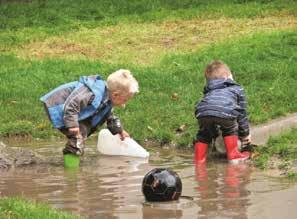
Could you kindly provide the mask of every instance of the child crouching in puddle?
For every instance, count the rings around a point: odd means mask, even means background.
[[[106,122],[108,128],[112,134],[119,134],[122,140],[130,135],[122,128],[120,120],[112,112],[113,107],[123,107],[138,91],[138,83],[129,70],[125,70],[121,69],[109,75],[105,82],[99,75],[89,76],[83,76],[77,81],[71,82],[60,86],[45,95],[40,99],[44,104],[46,111],[53,126],[63,133],[68,139],[62,154],[71,154],[82,155],[84,152],[84,142],[91,134],[95,132],[97,128]]]
[[[245,144],[251,143],[251,137],[249,128],[249,124],[247,116],[247,104],[243,88],[233,80],[232,74],[228,66],[221,61],[214,61],[207,65],[205,71],[206,85],[204,88],[204,95],[201,101],[196,104],[195,113],[199,126],[199,130],[196,137],[196,143],[194,144],[195,154],[195,163],[206,163],[208,145],[218,136],[218,128],[221,130],[227,154],[227,158],[230,163],[237,163],[245,160],[250,157],[250,153],[246,151],[241,153],[238,149],[238,137]]]

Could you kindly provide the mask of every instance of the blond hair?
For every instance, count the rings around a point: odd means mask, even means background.
[[[115,72],[110,74],[107,79],[106,84],[107,82],[107,88],[108,88],[110,92],[120,92],[129,95],[134,95],[134,94],[139,92],[139,86],[137,81],[133,76],[129,70],[121,69]]]
[[[206,69],[205,70],[205,77],[208,79],[213,79],[228,78],[232,78],[232,74],[230,69],[229,68],[226,64],[219,60],[215,61],[213,61],[207,65]]]

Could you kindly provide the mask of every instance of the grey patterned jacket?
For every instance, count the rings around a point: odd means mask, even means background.
[[[198,101],[195,108],[195,115],[197,119],[202,117],[211,116],[228,119],[236,119],[238,123],[239,133],[240,138],[249,135],[249,124],[247,116],[247,103],[244,92],[243,88],[233,80],[228,78],[229,79],[219,79],[209,80],[206,85],[204,89],[204,95],[201,101]]]

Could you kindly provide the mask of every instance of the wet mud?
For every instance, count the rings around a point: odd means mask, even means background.
[[[32,142],[21,142],[7,146],[0,141],[0,172],[1,176],[0,189],[0,197],[9,196],[20,196],[47,203],[53,207],[78,214],[90,218],[206,218],[278,218],[282,216],[286,218],[294,218],[297,213],[297,209],[293,206],[297,199],[297,185],[289,180],[271,177],[264,172],[256,169],[249,163],[244,163],[237,165],[229,165],[225,159],[211,159],[204,165],[193,165],[192,154],[184,154],[169,147],[161,148],[155,151],[151,150],[151,155],[149,159],[143,159],[120,156],[104,156],[99,154],[96,149],[96,141],[88,142],[85,156],[83,156],[80,168],[74,169],[64,169],[63,164],[62,148],[65,142],[45,142],[39,141],[32,146]],[[141,192],[142,181],[145,174],[152,169],[158,167],[171,168],[180,175],[183,185],[182,197],[177,201],[160,203],[150,203],[145,200]],[[269,137],[296,126],[297,114],[293,114],[288,118],[278,119],[263,125],[252,128],[255,143],[260,144],[267,141]]]
[[[53,157],[43,156],[34,150],[28,149],[29,148],[18,147],[14,148],[14,147],[7,146],[2,142],[0,140],[0,168],[20,167],[26,165],[35,165],[33,164],[44,165],[48,164],[51,165],[62,165],[63,163],[59,157]],[[297,113],[290,114],[292,115],[272,120],[267,123],[251,127],[252,140],[253,144],[262,145],[266,143],[270,137],[275,136],[294,127],[297,127]],[[212,155],[214,156],[220,157],[219,153],[225,155],[225,149],[222,138],[218,138],[215,143],[216,151],[219,152]],[[90,158],[86,159],[84,155],[82,158],[82,163],[92,163],[94,158]],[[171,148],[170,146],[166,148]],[[145,144],[149,144],[149,142]]]
[[[205,165],[194,165],[192,159],[174,152],[170,149],[152,152],[149,160],[122,156],[105,156],[96,154],[96,149],[94,144],[86,152],[86,156],[92,158],[92,163],[86,163],[77,169],[65,169],[61,166],[45,165],[27,165],[19,167],[0,170],[1,177],[0,188],[0,196],[20,196],[49,204],[53,207],[81,215],[87,218],[143,218],[148,219],[157,218],[277,218],[283,214],[293,219],[297,212],[293,205],[297,200],[297,186],[289,181],[268,177],[247,163],[243,163],[239,165],[230,165],[224,160],[211,160]],[[166,202],[147,202],[141,191],[143,177],[147,172],[156,167],[173,169],[181,177],[183,186],[182,195],[178,201]],[[37,148],[39,154],[55,157],[61,157],[62,144],[52,145],[44,145]]]

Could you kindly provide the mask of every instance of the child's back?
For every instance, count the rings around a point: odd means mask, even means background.
[[[202,100],[196,104],[195,115],[198,120],[199,126],[199,130],[197,134],[195,146],[195,162],[202,163],[206,161],[206,154],[208,145],[212,142],[212,140],[218,136],[218,128],[221,129],[225,144],[228,158],[229,161],[234,163],[238,161],[245,160],[250,157],[248,153],[239,153],[237,145],[238,136],[242,139],[246,140],[250,143],[249,126],[247,116],[246,107],[247,103],[246,102],[243,88],[234,81],[230,70],[227,65],[220,61],[215,61],[206,66],[205,75],[207,82],[207,84],[204,89],[204,95]]]

